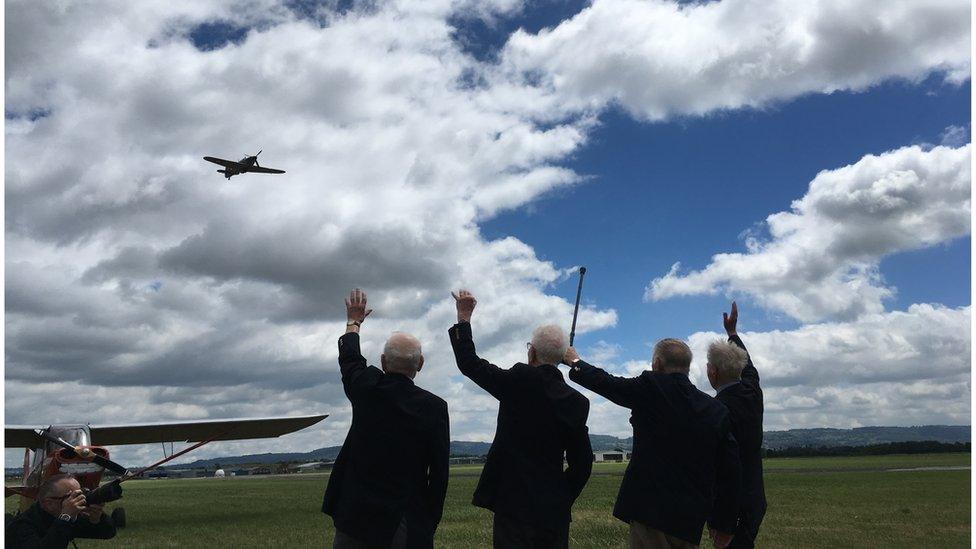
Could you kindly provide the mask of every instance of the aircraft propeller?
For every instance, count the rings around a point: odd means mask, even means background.
[[[92,452],[88,449],[82,448],[77,448],[69,443],[58,437],[53,436],[45,430],[34,430],[39,436],[57,445],[76,453],[76,454],[85,459],[89,459],[96,464],[104,468],[112,471],[120,475],[124,475],[128,473],[127,469],[121,465],[113,461]]]

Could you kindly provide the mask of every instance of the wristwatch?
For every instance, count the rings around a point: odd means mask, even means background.
[[[346,326],[352,326],[354,325],[358,327],[359,326],[361,326],[361,321],[360,321],[350,320],[352,321],[347,321]]]
[[[73,519],[70,514],[65,513],[61,513],[58,519],[69,523],[73,522]]]

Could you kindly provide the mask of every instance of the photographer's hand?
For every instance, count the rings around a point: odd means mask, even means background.
[[[87,509],[80,514],[86,516],[89,521],[93,524],[98,524],[100,521],[103,513],[104,505],[102,504],[87,505]]]
[[[83,493],[79,489],[66,498],[61,505],[61,513],[69,515],[74,521],[82,511],[86,509],[86,499]]]

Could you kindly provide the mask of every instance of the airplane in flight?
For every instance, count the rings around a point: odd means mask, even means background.
[[[5,497],[19,495],[21,513],[32,505],[41,484],[52,475],[67,473],[73,475],[84,490],[89,490],[88,499],[98,498],[98,502],[109,502],[122,498],[120,483],[141,476],[147,472],[212,441],[275,438],[309,427],[329,416],[325,414],[306,416],[213,420],[97,426],[86,424],[74,424],[39,426],[5,425],[5,448],[25,448],[23,467],[23,483],[19,486],[5,486]],[[110,459],[108,445],[162,443],[164,458],[154,464],[132,471]],[[116,526],[125,526],[125,513],[123,507],[116,507],[111,513]],[[172,453],[172,442],[195,442],[195,444],[178,452]],[[110,482],[101,485],[102,476],[107,469],[119,476]],[[166,442],[171,442],[171,452],[166,454]]]
[[[204,160],[223,166],[225,168],[217,171],[224,174],[225,178],[229,180],[234,175],[246,173],[258,173],[281,174],[285,173],[284,170],[262,167],[258,164],[257,158],[263,150],[252,156],[245,155],[244,158],[237,162],[229,160],[208,156],[203,157]]]

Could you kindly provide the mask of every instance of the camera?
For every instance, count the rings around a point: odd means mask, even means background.
[[[91,490],[85,489],[82,491],[86,501],[86,505],[98,505],[117,500],[122,497],[122,491],[119,478]]]

